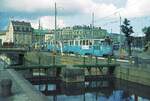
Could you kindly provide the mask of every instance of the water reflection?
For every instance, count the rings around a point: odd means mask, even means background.
[[[137,85],[128,83],[127,84],[126,86],[124,82],[125,81],[121,82],[117,80],[113,81],[94,81],[90,82],[72,83],[66,83],[60,82],[62,83],[56,83],[45,85],[35,85],[36,88],[41,91],[47,96],[49,97],[50,101],[150,101],[150,96],[149,98],[150,91],[150,87],[146,87],[141,85]],[[142,87],[143,90],[137,88],[135,87]],[[123,82],[123,86],[122,84]]]

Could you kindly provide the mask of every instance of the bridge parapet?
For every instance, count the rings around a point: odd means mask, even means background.
[[[0,48],[0,53],[17,53],[15,52],[23,53],[28,51],[24,48]]]

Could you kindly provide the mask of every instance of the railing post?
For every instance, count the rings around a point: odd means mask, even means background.
[[[53,53],[53,65],[55,65],[55,59],[56,61],[55,54],[55,53]]]
[[[96,64],[98,64],[98,57],[96,55]]]
[[[41,80],[40,76],[41,78],[40,73],[40,67],[38,68],[39,74],[38,78],[39,76],[39,92],[40,90],[40,78]]]
[[[40,66],[41,63],[41,57],[39,55],[39,59],[38,62]]]
[[[47,93],[48,89],[48,68],[45,69],[46,81],[45,90]]]
[[[139,60],[138,56],[135,56],[134,59],[134,65],[137,67],[139,67]]]
[[[85,66],[85,57],[84,55],[83,62]]]

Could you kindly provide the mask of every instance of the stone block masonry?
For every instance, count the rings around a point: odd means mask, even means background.
[[[150,73],[150,68],[138,67],[116,67],[115,72],[115,74],[116,78],[117,78],[133,82],[145,85],[150,86],[150,75],[149,77]]]
[[[85,78],[85,76],[84,69],[79,68],[75,67],[77,68],[72,67],[72,65],[67,65],[67,67],[62,69],[62,80],[65,82],[69,82],[67,83],[71,82],[69,83],[74,82],[84,82]]]

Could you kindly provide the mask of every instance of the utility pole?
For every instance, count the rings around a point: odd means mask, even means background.
[[[120,13],[118,13],[119,15],[119,22],[120,28],[119,41],[118,39],[119,43],[119,50],[120,56],[121,58],[124,54],[125,53],[121,52],[125,50],[122,50],[121,43],[121,23],[122,25],[121,21],[122,19]],[[123,41],[123,40],[122,39],[122,41]]]
[[[111,36],[112,34],[112,27],[111,29]]]
[[[120,30],[119,43],[120,43],[119,47],[121,48],[121,21],[122,19],[120,13],[119,14],[119,18],[120,22],[119,20],[120,24]]]
[[[38,29],[40,30],[41,27],[40,20],[39,18],[39,24]]]
[[[57,24],[57,6],[55,1],[55,34],[56,36]]]
[[[94,31],[93,33],[94,27],[94,11],[92,14],[92,39],[94,39]],[[92,46],[94,44],[94,40],[92,40]],[[93,52],[94,54],[94,49]],[[92,59],[92,56],[91,57]]]
[[[94,11],[92,14],[92,26],[94,29]]]
[[[56,47],[56,37],[57,31],[56,33],[57,27],[57,6],[55,1],[55,25],[54,38],[54,47]]]
[[[92,14],[92,38],[94,38],[94,31],[93,33],[94,27],[94,11]]]

